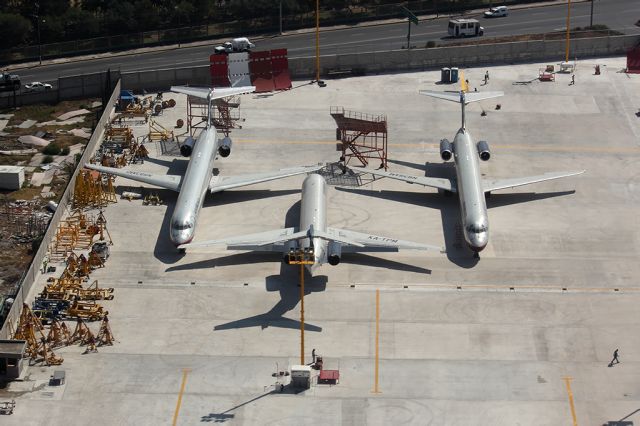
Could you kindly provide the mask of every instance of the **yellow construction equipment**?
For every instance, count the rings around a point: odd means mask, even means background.
[[[108,311],[104,310],[102,306],[94,302],[86,301],[74,301],[69,308],[65,311],[65,315],[69,318],[79,319],[91,321],[101,320],[104,316],[108,315]]]
[[[47,343],[49,343],[51,348],[66,346],[70,344],[71,335],[66,325],[63,321],[59,321],[54,318],[51,321],[49,332],[46,339]]]
[[[143,200],[143,205],[160,205],[162,204],[162,200],[160,198],[157,194],[148,194],[150,195],[145,196]]]
[[[126,149],[130,148],[132,143],[135,139],[132,129],[128,127],[118,127],[108,126],[105,131],[103,144],[107,143],[107,146],[113,146],[113,144],[119,145],[122,149]]]
[[[165,142],[174,139],[174,133],[153,120],[149,120],[149,134],[148,136],[150,141],[154,142],[158,142],[160,141]]]
[[[98,346],[108,345],[113,345],[114,337],[110,328],[109,321],[107,316],[105,316],[102,321],[100,329],[97,336]]]
[[[17,340],[25,340],[27,345],[25,354],[35,362],[43,361],[47,365],[58,365],[63,362],[63,358],[56,356],[51,349],[44,335],[44,328],[41,322],[33,313],[27,304],[23,304],[23,308],[21,314],[14,337]]]
[[[69,339],[69,344],[73,344],[78,343],[82,345],[86,344],[89,338],[93,338],[93,335],[88,327],[82,319],[78,317],[74,331]]]

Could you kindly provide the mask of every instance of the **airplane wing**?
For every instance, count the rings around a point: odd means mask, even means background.
[[[183,86],[172,86],[170,90],[177,93],[188,94],[186,95],[207,99],[211,94],[211,100],[236,95],[251,93],[255,91],[256,87],[254,86],[246,86],[227,88],[207,88]]]
[[[568,177],[581,174],[585,172],[585,170],[580,171],[546,173],[542,175],[520,178],[494,179],[483,179],[482,183],[484,192],[487,192],[526,185],[540,182]]]
[[[375,175],[403,181],[408,183],[421,185],[440,189],[452,192],[458,192],[454,181],[449,179],[443,178],[421,177],[392,172],[387,172],[379,170],[363,169],[362,171]],[[353,170],[358,172],[358,169]]]
[[[184,244],[177,247],[180,249],[201,248],[210,247],[218,245],[226,245],[228,250],[245,250],[268,251],[283,251],[283,243],[288,241],[306,237],[308,232],[296,232],[295,228],[291,227],[289,228],[279,229],[263,232],[214,240]]]
[[[149,184],[175,191],[179,191],[182,178],[182,176],[176,175],[157,175],[139,171],[100,166],[91,164],[85,164],[85,168],[92,169],[100,172],[114,175]]]
[[[327,232],[331,238],[337,241],[345,240],[356,242],[360,246],[342,246],[342,252],[396,252],[400,250],[437,250],[444,254],[445,248],[441,247],[385,237],[342,229],[328,227]]]
[[[316,171],[324,167],[321,165],[316,165],[318,166],[299,167],[283,169],[276,171],[267,172],[235,176],[213,176],[210,182],[209,187],[210,192],[213,193],[235,188],[259,183],[282,178]]]

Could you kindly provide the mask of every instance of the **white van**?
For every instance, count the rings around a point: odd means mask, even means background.
[[[484,17],[486,18],[499,17],[504,17],[508,16],[508,8],[505,6],[496,6],[498,7],[493,7],[489,9],[490,10],[484,12]]]
[[[453,37],[478,36],[482,36],[484,32],[484,28],[480,25],[478,20],[474,19],[450,19],[448,26],[448,34]]]

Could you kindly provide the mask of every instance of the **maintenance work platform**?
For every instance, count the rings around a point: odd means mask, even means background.
[[[440,140],[453,137],[460,126],[460,106],[419,95],[418,90],[458,91],[458,85],[441,86],[439,70],[330,80],[325,87],[294,82],[293,89],[272,95],[240,95],[242,128],[235,103],[226,118],[234,145],[230,156],[216,159],[214,175],[231,176],[340,161],[332,106],[385,117],[384,153],[365,167],[353,160],[344,176],[339,166],[322,169],[344,184],[327,186],[327,225],[445,247],[446,251],[402,251],[395,253],[343,254],[338,265],[323,264],[309,273],[305,266],[314,261],[303,251],[288,252],[290,265],[283,262],[283,252],[227,251],[225,246],[188,249],[182,254],[171,241],[168,230],[178,193],[119,177],[101,181],[100,198],[113,193],[118,200],[94,208],[94,224],[107,223],[103,239],[110,242],[107,260],[91,271],[90,282],[98,281],[106,299],[96,302],[108,310],[107,333],[103,317],[88,326],[96,337],[111,338],[111,344],[96,345],[90,352],[76,346],[55,347],[55,355],[65,360],[58,366],[26,365],[20,378],[0,389],[0,400],[13,414],[0,417],[2,425],[140,425],[225,423],[231,425],[522,425],[600,425],[621,419],[640,408],[640,261],[639,103],[640,76],[621,73],[626,58],[579,60],[573,75],[556,73],[552,82],[537,79],[546,62],[463,70],[471,91],[504,91],[504,97],[468,104],[465,123],[475,138],[491,144],[491,160],[479,163],[482,176],[497,179],[536,175],[558,170],[587,170],[578,176],[492,192],[487,200],[492,236],[477,260],[464,243],[458,199],[431,189],[390,179],[374,179],[365,171],[378,169],[384,160],[388,172],[431,177],[455,176],[455,168],[440,159]],[[304,174],[207,195],[197,223],[193,243],[297,226]],[[141,173],[181,175],[189,163],[173,140],[183,142],[197,120],[187,123],[187,109],[202,110],[198,103],[188,105],[186,95],[164,92],[176,104],[152,118],[159,126],[159,140],[144,140],[146,153],[122,166]],[[40,272],[28,303],[46,288],[53,292],[64,263],[51,260],[58,272]],[[134,142],[150,134],[148,122],[129,118]],[[620,363],[608,365],[617,348]],[[23,346],[13,346],[10,353],[23,353]],[[487,69],[492,79],[483,83]],[[627,420],[640,424],[638,415]]]

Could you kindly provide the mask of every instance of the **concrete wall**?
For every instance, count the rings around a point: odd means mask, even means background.
[[[106,71],[98,73],[74,76],[64,77],[51,81],[46,81],[52,84],[53,89],[45,92],[27,92],[21,91],[14,93],[4,93],[0,94],[0,109],[17,107],[38,104],[56,104],[62,101],[95,97],[106,98],[111,95],[112,89],[120,77],[119,71],[109,72]]]
[[[123,88],[139,92],[144,90],[149,91],[162,91],[167,90],[173,85],[210,86],[211,82],[209,66],[205,66],[168,69],[134,72],[123,73],[121,82]]]
[[[10,339],[9,326],[14,332],[24,303],[40,271],[43,260],[48,252],[48,248],[55,236],[58,225],[69,207],[72,200],[75,179],[82,167],[78,167],[71,178],[61,199],[58,207],[49,224],[40,246],[29,268],[25,274],[20,288],[11,309],[8,314],[3,327],[0,331],[0,339]],[[105,128],[114,110],[120,91],[120,82],[117,82],[112,94],[94,131],[80,160],[79,164],[83,164],[89,162],[89,157],[94,154],[102,138]]]
[[[326,78],[331,70],[351,70],[364,73],[376,73],[427,70],[446,66],[469,67],[484,64],[498,64],[550,60],[557,62],[563,60],[565,53],[565,40],[545,40],[509,43],[419,49],[322,56],[321,61],[321,77]],[[201,66],[173,69],[122,73],[122,87],[136,91],[146,91],[167,90],[172,85],[180,85],[185,84],[206,86],[210,84],[209,66]],[[590,57],[613,55],[624,55],[628,49],[640,42],[640,36],[615,36],[598,38],[571,40],[570,58],[584,59]],[[289,59],[289,68],[293,79],[315,78],[315,57]]]
[[[565,40],[545,40],[483,45],[475,45],[424,49],[402,50],[326,56],[321,57],[321,76],[326,78],[330,70],[344,70],[349,69],[369,73],[408,71],[417,71],[448,66],[469,67],[485,64],[498,64],[552,60],[557,63],[565,58]],[[592,57],[614,55],[625,55],[626,51],[640,42],[640,36],[614,36],[610,37],[571,40],[570,59],[576,58],[581,59]],[[289,59],[290,72],[293,78],[313,78],[315,74],[315,57]]]

